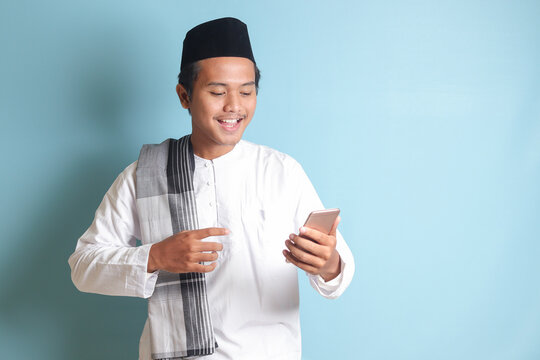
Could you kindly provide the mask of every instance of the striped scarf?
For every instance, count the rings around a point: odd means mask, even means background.
[[[193,184],[194,156],[189,134],[177,140],[169,139],[158,145],[144,145],[141,150],[136,171],[136,197],[143,244],[158,242],[180,231],[198,229],[197,212]],[[160,270],[154,292],[148,301],[149,323],[152,359],[180,359],[188,357],[213,354],[217,346],[211,322],[207,297],[205,277],[204,273],[189,273],[175,274]]]

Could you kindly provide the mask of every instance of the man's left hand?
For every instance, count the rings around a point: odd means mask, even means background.
[[[314,275],[320,275],[326,282],[331,280],[338,276],[341,270],[341,260],[339,254],[336,249],[336,231],[341,217],[337,217],[329,234],[324,233],[304,226],[300,230],[299,235],[291,234],[285,244],[288,249],[282,251],[287,260],[308,273]]]

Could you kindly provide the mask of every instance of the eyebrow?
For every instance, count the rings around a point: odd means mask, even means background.
[[[222,86],[227,87],[228,85],[224,83],[215,82],[211,82],[206,85],[208,86]],[[243,86],[255,85],[255,84],[254,80],[249,82],[245,83],[240,86]]]

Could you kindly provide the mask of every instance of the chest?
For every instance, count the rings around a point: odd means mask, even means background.
[[[295,231],[292,225],[295,205],[286,182],[284,174],[274,169],[259,168],[251,164],[239,164],[224,166],[207,161],[196,166],[194,177],[194,187],[200,228],[211,227],[224,227],[230,229],[230,235],[220,238],[224,246],[223,256],[225,260],[240,254],[254,258],[277,259],[281,260],[281,252],[283,243],[290,233]]]

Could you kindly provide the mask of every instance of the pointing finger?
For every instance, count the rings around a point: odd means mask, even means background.
[[[206,238],[212,236],[220,236],[227,235],[229,234],[229,230],[225,228],[222,228],[213,227],[209,228],[206,228],[193,231],[197,238],[201,239]]]

